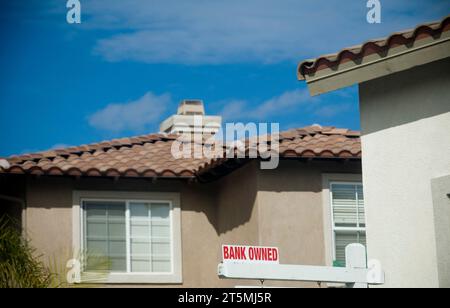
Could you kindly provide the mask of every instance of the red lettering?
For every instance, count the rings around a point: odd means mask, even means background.
[[[230,247],[230,259],[235,259],[235,253],[233,247]]]
[[[246,247],[230,246],[224,246],[223,249],[223,258],[226,260],[247,260],[246,249]]]
[[[255,248],[255,252],[256,260],[261,260],[261,250],[259,248]]]
[[[273,249],[274,258],[273,259],[274,261],[278,261],[278,253],[277,249]]]
[[[276,248],[254,247],[240,246],[227,246],[223,245],[223,256],[224,260],[242,260],[261,261],[278,262],[279,258],[278,251]]]
[[[262,252],[262,260],[265,261],[267,260],[267,249],[265,248],[261,248]]]
[[[240,259],[244,260],[248,259],[246,258],[245,249],[246,251],[245,247],[240,247]]]

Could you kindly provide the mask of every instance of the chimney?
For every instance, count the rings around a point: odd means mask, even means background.
[[[205,115],[205,111],[203,101],[199,100],[184,100],[179,105],[177,114],[180,115],[198,115],[203,116]]]
[[[193,134],[214,135],[220,130],[222,119],[220,116],[210,116],[206,115],[203,100],[198,100],[188,99],[182,101],[179,105],[177,112],[177,114],[171,116],[160,124],[160,130],[161,132],[173,134],[184,134],[189,133]]]

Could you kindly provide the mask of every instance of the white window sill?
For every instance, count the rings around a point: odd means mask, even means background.
[[[172,273],[164,274],[130,273],[112,273],[103,278],[91,280],[89,279],[82,279],[82,283],[91,284],[182,284],[182,278]],[[89,273],[86,273],[86,276],[96,276]],[[82,273],[82,278],[84,275]]]

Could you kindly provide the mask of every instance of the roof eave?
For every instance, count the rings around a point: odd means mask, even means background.
[[[403,71],[418,66],[450,57],[450,31],[446,31],[441,34],[439,38],[428,37],[428,38],[415,41],[413,45],[403,45],[390,49],[384,53],[376,53],[358,60],[341,63],[331,68],[325,68],[314,72],[310,74],[302,74],[302,67],[306,62],[300,64],[298,76],[298,80],[306,80],[310,92],[312,96],[326,93],[356,84],[362,83],[394,73]]]

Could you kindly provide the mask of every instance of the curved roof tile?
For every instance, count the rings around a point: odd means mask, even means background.
[[[9,164],[9,169],[0,168],[0,173],[19,174],[49,175],[60,176],[64,175],[78,177],[82,176],[101,177],[139,177],[152,178],[156,177],[175,178],[193,178],[212,167],[221,166],[227,159],[205,159],[187,158],[175,159],[171,153],[172,144],[179,136],[175,135],[153,134],[139,137],[117,139],[94,144],[10,157],[6,159]],[[330,127],[311,126],[280,133],[279,140],[280,144],[279,151],[281,157],[290,158],[311,158],[360,159],[361,155],[359,132]],[[246,142],[246,155],[256,150],[257,140]]]
[[[401,32],[397,32],[386,38],[376,40],[372,40],[357,46],[346,48],[335,54],[325,55],[318,58],[301,62],[298,67],[298,80],[305,80],[305,76],[313,74],[323,69],[336,67],[340,64],[350,61],[355,61],[375,53],[379,53],[384,52],[392,48],[409,44],[413,42],[427,37],[439,35],[441,33],[450,30],[450,16],[446,16],[442,21],[419,25],[413,30],[409,30]]]

